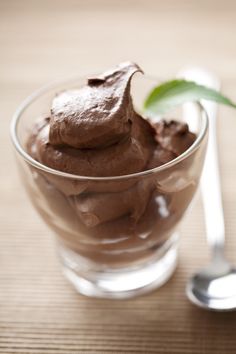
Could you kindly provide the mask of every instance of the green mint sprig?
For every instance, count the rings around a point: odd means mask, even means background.
[[[165,82],[154,88],[149,94],[145,100],[144,105],[144,113],[148,115],[158,114],[162,114],[177,106],[189,101],[198,101],[202,99],[213,101],[236,108],[236,104],[216,90],[203,86],[191,81],[175,79],[170,81]]]

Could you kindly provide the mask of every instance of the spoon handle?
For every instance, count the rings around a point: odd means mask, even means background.
[[[221,191],[217,145],[217,103],[203,100],[201,102],[207,112],[209,120],[209,133],[208,144],[205,163],[201,180],[201,188],[204,211],[207,237],[208,243],[211,248],[213,257],[218,257],[222,258],[224,250],[225,236],[224,216],[223,209]],[[218,90],[220,89],[220,82],[216,77],[204,69],[198,68],[190,68],[181,72],[186,79],[190,79],[198,83],[212,88]]]
[[[218,158],[217,135],[216,116],[217,118],[217,104],[210,102],[202,102],[202,103],[208,114],[209,120],[209,130],[208,145],[206,154],[206,158],[201,181],[201,187],[204,211],[207,236],[208,242],[211,247],[214,255],[224,252],[225,234],[224,215],[223,210],[220,179]]]

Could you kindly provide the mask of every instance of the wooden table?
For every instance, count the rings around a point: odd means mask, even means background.
[[[31,206],[18,179],[8,132],[10,120],[13,112],[24,97],[40,86],[56,78],[73,74],[82,74],[111,66],[123,60],[131,59],[138,62],[146,71],[161,76],[173,76],[179,68],[187,64],[198,64],[211,69],[222,78],[223,91],[236,101],[236,1],[169,1],[136,1],[132,0],[120,1],[71,0],[47,1],[21,1],[1,0],[0,5],[0,37],[1,51],[0,58],[1,118],[0,141],[1,155],[0,272],[0,353],[51,353],[174,353],[185,354],[212,353],[217,354],[236,353],[236,313],[212,313],[201,310],[190,304],[184,294],[185,285],[189,275],[207,261],[209,256],[205,238],[204,221],[200,198],[196,198],[195,207],[183,223],[179,266],[173,278],[161,289],[149,295],[126,301],[94,300],[78,295],[62,276],[56,254],[52,235]],[[236,263],[236,138],[236,111],[221,106],[219,126],[219,145],[227,237],[227,256]]]

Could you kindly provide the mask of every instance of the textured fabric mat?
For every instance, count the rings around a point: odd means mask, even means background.
[[[187,277],[208,261],[209,255],[205,238],[204,221],[200,197],[196,198],[194,207],[182,225],[182,237],[178,270],[173,277],[165,286],[149,295],[126,301],[112,301],[91,299],[78,295],[62,276],[55,250],[52,234],[32,208],[19,181],[9,137],[9,125],[12,114],[22,99],[40,86],[54,79],[68,75],[90,73],[128,59],[137,61],[145,70],[158,76],[173,76],[182,66],[190,63],[203,65],[213,70],[221,77],[224,92],[236,100],[236,5],[234,1],[149,1],[97,1],[93,0],[83,1],[70,0],[60,1],[7,1],[1,0],[0,5],[0,90],[1,94],[0,167],[0,353],[38,353],[57,354],[78,353],[157,353],[227,354],[236,352],[236,313],[211,313],[197,308],[188,302],[184,293]],[[219,113],[219,148],[227,237],[227,256],[236,263],[236,138],[236,111],[221,107]]]

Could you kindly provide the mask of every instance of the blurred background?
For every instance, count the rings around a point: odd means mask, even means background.
[[[50,81],[75,74],[82,75],[107,68],[125,60],[135,61],[148,73],[161,77],[173,77],[179,69],[187,65],[198,65],[211,70],[222,79],[222,91],[236,101],[236,0],[60,0],[0,0],[0,104],[1,108],[0,131],[0,192],[1,196],[0,217],[0,353],[58,353],[78,352],[101,353],[215,353],[235,353],[235,334],[236,318],[234,314],[220,316],[203,312],[192,307],[184,296],[185,283],[189,275],[208,260],[201,200],[197,198],[194,210],[184,223],[180,265],[174,278],[160,291],[149,296],[131,301],[113,303],[87,299],[75,294],[61,275],[50,232],[33,210],[19,182],[9,138],[9,126],[12,115],[22,100],[34,90]],[[236,199],[236,160],[234,156],[236,144],[233,132],[236,131],[236,111],[220,106],[219,133],[219,148],[227,234],[227,252],[230,259],[235,261],[236,242],[234,236],[236,232],[235,205]]]
[[[61,75],[90,72],[100,68],[105,68],[127,59],[138,62],[146,71],[158,75],[169,76],[174,75],[179,68],[186,64],[192,63],[207,66],[226,79],[231,79],[235,69],[235,56],[236,4],[234,0],[215,1],[211,0],[119,0],[43,0],[39,1],[33,0],[1,0],[0,5],[1,27],[1,79],[5,82],[14,81],[20,83],[22,89],[27,89],[26,85],[37,86],[56,78]]]

